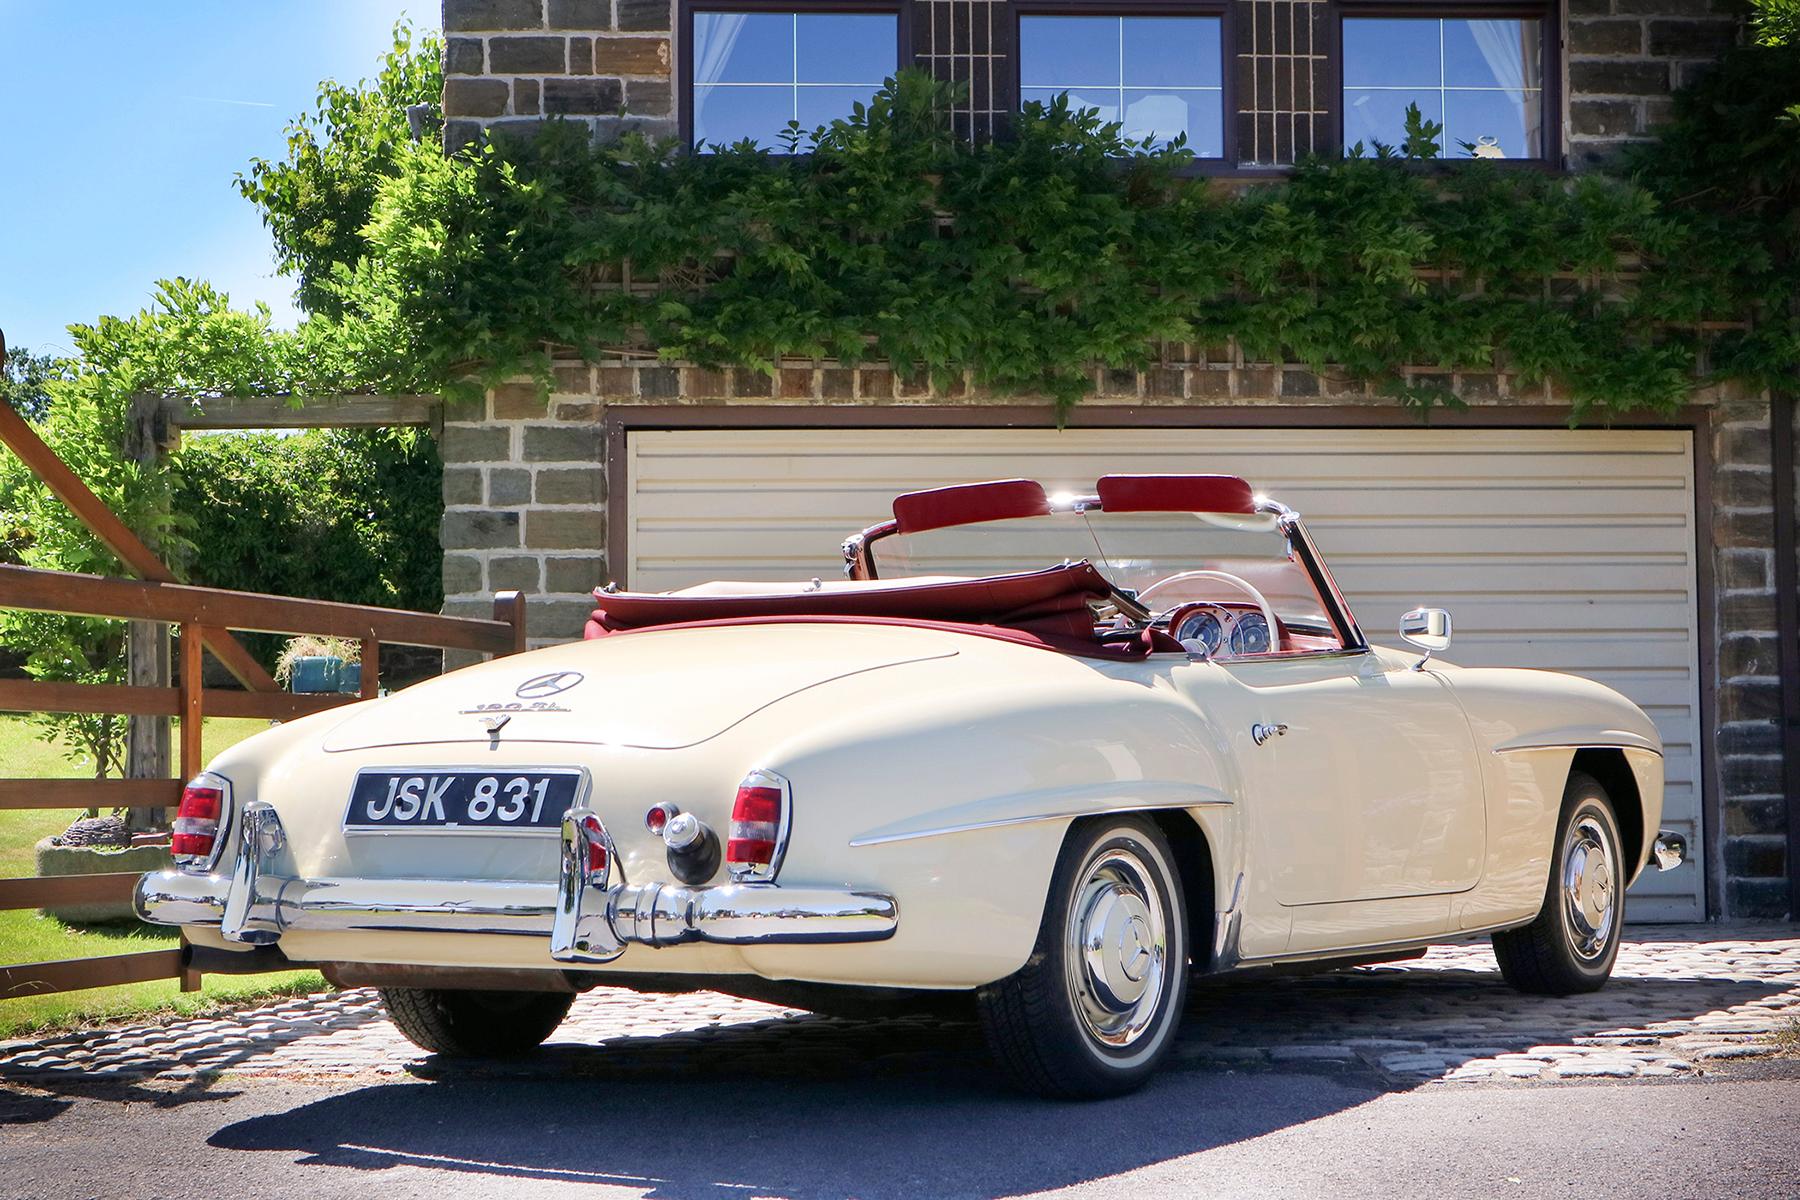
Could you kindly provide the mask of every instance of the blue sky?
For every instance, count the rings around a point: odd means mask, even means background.
[[[373,74],[394,21],[404,13],[419,27],[436,28],[440,18],[436,0],[181,0],[177,4],[124,0],[0,0],[0,309],[0,324],[10,345],[72,351],[64,326],[143,308],[156,279],[178,275],[208,279],[242,305],[264,300],[282,325],[295,320],[289,281],[274,274],[270,241],[254,207],[238,195],[232,179],[254,157],[278,157],[287,120],[311,106],[319,79],[357,80]]]

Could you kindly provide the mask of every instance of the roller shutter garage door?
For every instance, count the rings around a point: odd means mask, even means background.
[[[1688,835],[1691,861],[1673,873],[1649,873],[1634,891],[1634,920],[1702,920],[1698,656],[1692,440],[1687,431],[1415,429],[808,429],[637,430],[626,435],[624,576],[635,590],[667,590],[715,578],[787,580],[840,575],[842,537],[888,516],[895,493],[951,483],[1017,476],[1039,479],[1049,490],[1086,490],[1104,472],[1234,472],[1303,513],[1370,639],[1394,646],[1400,613],[1420,603],[1450,609],[1457,623],[1452,662],[1549,668],[1585,675],[1617,688],[1651,713],[1666,745],[1665,825]]]

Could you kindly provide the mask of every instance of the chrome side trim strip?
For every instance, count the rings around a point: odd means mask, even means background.
[[[1125,785],[1109,784],[1083,789],[1069,789],[1060,796],[1041,801],[1038,796],[997,797],[957,807],[938,814],[939,822],[933,824],[895,823],[853,836],[847,845],[859,848],[981,830],[1122,813],[1231,806],[1235,801],[1192,785],[1132,781]],[[1176,793],[1167,799],[1157,800],[1142,797],[1109,801],[1104,795],[1090,798],[1092,792],[1101,788],[1109,790],[1126,786],[1142,791],[1160,791]],[[975,816],[960,821],[950,815],[976,807],[1002,810],[1001,815]],[[1042,804],[1025,812],[1004,813],[1008,799]]]
[[[1588,739],[1573,741],[1562,740],[1526,741],[1507,743],[1494,747],[1491,752],[1496,755],[1510,753],[1550,750],[1615,749],[1639,751],[1663,757],[1663,750],[1645,740],[1632,740],[1624,738],[1617,738],[1611,741]]]

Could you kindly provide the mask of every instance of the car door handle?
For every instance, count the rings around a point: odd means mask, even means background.
[[[1283,736],[1288,732],[1288,724],[1279,724],[1257,723],[1252,726],[1251,735],[1255,744],[1261,746],[1273,738]]]

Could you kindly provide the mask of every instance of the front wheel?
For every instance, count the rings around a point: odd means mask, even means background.
[[[1527,993],[1558,996],[1595,991],[1604,985],[1610,976],[1619,949],[1625,904],[1626,862],[1618,823],[1607,793],[1597,780],[1581,772],[1572,772],[1567,784],[1543,907],[1530,925],[1492,935],[1491,939],[1503,977],[1516,989]]]
[[[395,987],[379,989],[388,1014],[403,1035],[426,1051],[453,1057],[497,1058],[517,1055],[535,1048],[551,1035],[566,1016],[575,997],[569,993],[434,989]]]
[[[1073,829],[1057,861],[1037,941],[1025,965],[1012,975],[978,991],[978,1009],[991,1051],[1015,1083],[1025,1090],[1057,1098],[1094,1098],[1118,1095],[1141,1087],[1172,1049],[1186,993],[1189,937],[1180,875],[1166,839],[1151,821],[1133,817],[1102,820]]]

